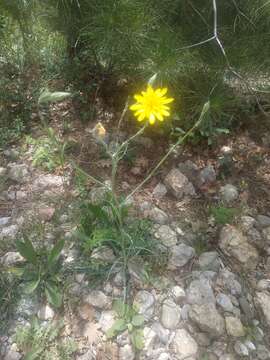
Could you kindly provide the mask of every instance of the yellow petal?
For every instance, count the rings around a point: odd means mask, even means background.
[[[141,108],[141,104],[134,104],[130,106],[130,110],[134,110],[133,111],[137,110]]]
[[[157,95],[160,97],[164,96],[167,92],[169,90],[166,88],[158,88],[156,91]]]
[[[166,98],[161,100],[162,102],[162,104],[167,104],[172,102],[175,100],[172,98]]]
[[[149,121],[151,125],[155,123],[155,116],[152,112],[149,117]]]
[[[164,119],[161,113],[159,112],[155,112],[155,115],[159,121],[163,121]]]
[[[138,116],[138,121],[143,121],[145,118],[145,113],[144,112]]]
[[[137,102],[142,102],[143,100],[143,96],[139,95],[140,94],[135,94],[134,97],[136,101],[137,99]]]
[[[166,110],[162,110],[162,115],[166,116],[170,116],[170,113]]]

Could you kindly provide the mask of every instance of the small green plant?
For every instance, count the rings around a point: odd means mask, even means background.
[[[144,325],[144,319],[143,315],[139,314],[136,307],[126,304],[120,300],[116,300],[113,304],[113,310],[118,314],[118,318],[113,325],[107,332],[107,338],[111,339],[115,337],[125,331],[128,330],[130,338],[134,348],[137,350],[142,350],[144,346],[142,325]]]
[[[37,318],[35,318],[31,321],[30,326],[17,327],[15,337],[16,343],[21,351],[25,354],[24,360],[71,360],[77,348],[74,340],[70,339],[66,340],[61,340],[60,335],[64,325],[62,321],[56,322],[50,322],[44,325],[39,322]]]
[[[59,286],[61,280],[60,276],[61,268],[60,254],[64,246],[64,240],[60,240],[50,251],[44,248],[37,250],[35,250],[30,240],[27,238],[23,241],[17,241],[16,245],[19,252],[27,262],[20,267],[10,269],[16,274],[20,276],[24,283],[24,291],[29,294],[37,290],[41,293],[45,293],[47,300],[55,307],[60,307],[62,303],[62,295]]]
[[[210,214],[214,217],[216,224],[222,225],[231,224],[239,211],[239,209],[233,208],[229,208],[222,206],[218,206],[220,207],[211,207],[210,210]]]
[[[33,166],[39,166],[47,170],[51,171],[58,167],[64,167],[65,161],[65,156],[68,144],[67,142],[63,141],[56,135],[54,130],[50,127],[45,129],[47,134],[44,138],[36,140],[32,139],[28,137],[28,142],[32,143],[35,148],[33,156]]]

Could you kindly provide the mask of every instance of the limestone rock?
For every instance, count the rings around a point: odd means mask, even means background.
[[[157,207],[153,207],[153,208],[147,211],[147,214],[150,219],[154,222],[158,224],[163,225],[167,223],[168,223],[169,218],[167,214],[162,210]]]
[[[174,270],[178,268],[180,268],[184,266],[195,256],[195,252],[194,248],[191,247],[184,244],[180,244],[180,245],[173,246],[171,250],[171,257],[169,258],[169,262],[168,266],[170,270]]]
[[[19,262],[24,261],[24,259],[20,254],[19,252],[7,252],[0,260],[0,262],[5,266],[10,266],[14,265]]]
[[[269,294],[265,292],[257,292],[256,295],[255,300],[257,304],[260,308],[265,318],[265,320],[269,327],[270,327],[270,294]]]
[[[224,311],[229,312],[233,312],[234,307],[230,299],[226,294],[220,293],[219,293],[216,298],[217,303]]]
[[[119,353],[119,360],[134,360],[135,358],[135,354],[131,346],[132,345],[127,344],[120,348]]]
[[[209,281],[205,279],[201,279],[199,280],[193,280],[190,284],[186,291],[186,293],[187,303],[190,304],[195,305],[193,304],[199,305],[212,303],[215,304],[216,300],[211,286],[210,285]]]
[[[177,236],[176,232],[166,225],[161,225],[155,234],[155,237],[160,240],[162,244],[168,247],[170,247],[176,245],[177,241]]]
[[[29,171],[27,166],[24,164],[12,164],[10,167],[8,174],[8,177],[12,180],[19,183],[25,183],[28,179],[29,175]]]
[[[167,189],[165,185],[161,183],[158,183],[154,189],[153,192],[153,197],[157,199],[159,199],[165,196],[167,192]]]
[[[111,301],[102,291],[98,290],[92,290],[88,295],[84,296],[83,301],[83,302],[88,303],[88,304],[98,308],[105,309],[111,306]]]
[[[175,336],[173,340],[172,345],[175,351],[176,357],[178,360],[182,360],[191,358],[192,356],[196,356],[198,350],[198,346],[196,342],[190,334],[184,329],[179,329],[178,331],[177,329]]]
[[[218,337],[224,334],[225,330],[225,322],[222,316],[218,312],[214,304],[212,303],[208,303],[201,305],[193,305],[189,312],[189,316],[192,321],[203,331],[208,333],[214,337]]]
[[[220,192],[222,200],[227,203],[230,203],[236,200],[238,200],[237,199],[239,195],[237,188],[234,185],[228,184],[222,187],[221,186]]]
[[[225,317],[226,328],[228,335],[235,337],[241,337],[245,336],[245,331],[243,326],[241,322],[238,318],[229,316],[231,317]]]
[[[42,306],[38,312],[38,314],[37,315],[40,320],[49,320],[53,318],[55,314],[54,310],[52,308],[49,304],[45,304],[47,305]]]
[[[218,254],[216,251],[212,251],[210,252],[206,252],[201,254],[198,261],[199,265],[199,267],[203,270],[207,270],[218,271],[220,267],[220,263]]]
[[[143,315],[144,316],[146,320],[148,320],[153,316],[155,308],[155,299],[153,295],[150,292],[143,290],[137,293],[134,299],[133,305],[134,304],[138,309],[139,313]]]
[[[174,196],[178,199],[182,199],[185,195],[189,195],[193,196],[196,194],[193,185],[189,181],[187,177],[177,169],[175,168],[169,172],[164,181],[164,183]]]
[[[179,323],[181,316],[181,311],[180,307],[171,300],[167,299],[162,305],[161,318],[162,325],[167,329],[175,329]]]
[[[238,260],[245,268],[252,268],[256,267],[257,263],[258,263],[259,257],[257,250],[253,246],[249,244],[246,237],[238,230],[234,226],[226,225],[221,231],[219,242],[220,247],[223,251],[225,253],[229,256],[231,256]]]

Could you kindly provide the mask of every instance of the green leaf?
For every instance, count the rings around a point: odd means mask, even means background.
[[[53,248],[50,253],[48,259],[48,263],[49,267],[51,265],[58,260],[59,257],[64,246],[65,240],[63,239],[59,241],[58,241]]]
[[[41,104],[56,102],[58,102],[62,101],[71,96],[71,93],[67,92],[51,92],[47,90],[44,90],[41,94],[38,100],[38,103]]]
[[[40,353],[44,350],[41,348],[37,348],[39,349],[34,349],[29,352],[25,355],[24,360],[36,360],[40,358]]]
[[[118,334],[126,330],[127,326],[127,325],[124,319],[120,319],[116,320],[112,327],[107,331],[106,335],[108,339],[112,338]]]
[[[38,279],[35,279],[31,281],[27,282],[24,288],[25,293],[29,294],[33,292],[38,286],[40,282],[40,278],[36,278]]]
[[[112,306],[113,310],[116,312],[119,317],[125,317],[128,312],[128,308],[130,307],[121,300],[117,299],[118,300],[114,300]]]
[[[144,316],[139,314],[138,315],[134,315],[132,319],[132,323],[135,327],[139,327],[143,325],[144,323]]]
[[[62,295],[57,287],[58,286],[51,282],[50,283],[46,283],[45,288],[45,292],[47,299],[51,305],[58,308],[59,307],[62,305]]]
[[[24,274],[25,268],[23,267],[10,267],[8,268],[8,272],[9,272],[15,275],[15,276],[19,276],[20,277]]]
[[[22,256],[28,261],[33,264],[36,264],[37,260],[37,254],[32,244],[29,239],[25,239],[25,242],[17,240],[16,245],[17,249]]]
[[[142,350],[144,347],[144,340],[143,333],[142,329],[137,329],[139,330],[135,330],[131,335],[131,341],[134,347],[138,350]]]

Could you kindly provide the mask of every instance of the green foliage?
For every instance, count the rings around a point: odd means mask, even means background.
[[[222,225],[231,224],[234,220],[235,216],[239,213],[239,209],[233,208],[229,208],[222,206],[218,206],[220,207],[211,207],[210,210],[210,214],[213,215],[214,218],[216,223],[220,225]]]
[[[15,340],[19,348],[25,355],[23,360],[71,360],[76,350],[76,346],[75,341],[71,339],[61,340],[60,336],[64,325],[62,321],[56,322],[50,322],[46,324],[41,324],[35,317],[29,326],[19,327],[16,329]]]
[[[16,243],[17,249],[21,255],[26,259],[26,263],[19,267],[10,269],[14,273],[18,275],[24,281],[24,291],[29,294],[37,290],[41,293],[45,294],[48,301],[51,304],[55,307],[60,307],[62,304],[62,294],[59,286],[61,281],[60,272],[61,274],[61,266],[60,255],[64,245],[64,240],[59,240],[49,252],[46,248],[35,250],[30,240],[27,238],[23,241],[17,241]]]
[[[39,166],[47,170],[51,171],[59,167],[63,167],[65,163],[66,157],[66,152],[69,146],[68,142],[62,140],[58,137],[53,129],[49,127],[50,128],[46,128],[47,136],[40,138],[36,140],[30,137],[26,137],[26,142],[34,146],[33,160],[32,162],[33,166]]]
[[[142,328],[144,324],[144,319],[143,315],[139,314],[136,307],[123,303],[121,300],[115,300],[113,304],[113,309],[117,314],[118,318],[112,326],[106,333],[107,338],[110,339],[115,337],[120,334],[126,330],[128,330],[129,334],[133,347],[137,350],[142,350],[144,346],[143,332]]]
[[[18,289],[19,282],[18,279],[8,272],[6,271],[0,266],[0,334],[2,334],[8,325],[8,321],[12,314],[14,310],[16,304],[20,297]]]

